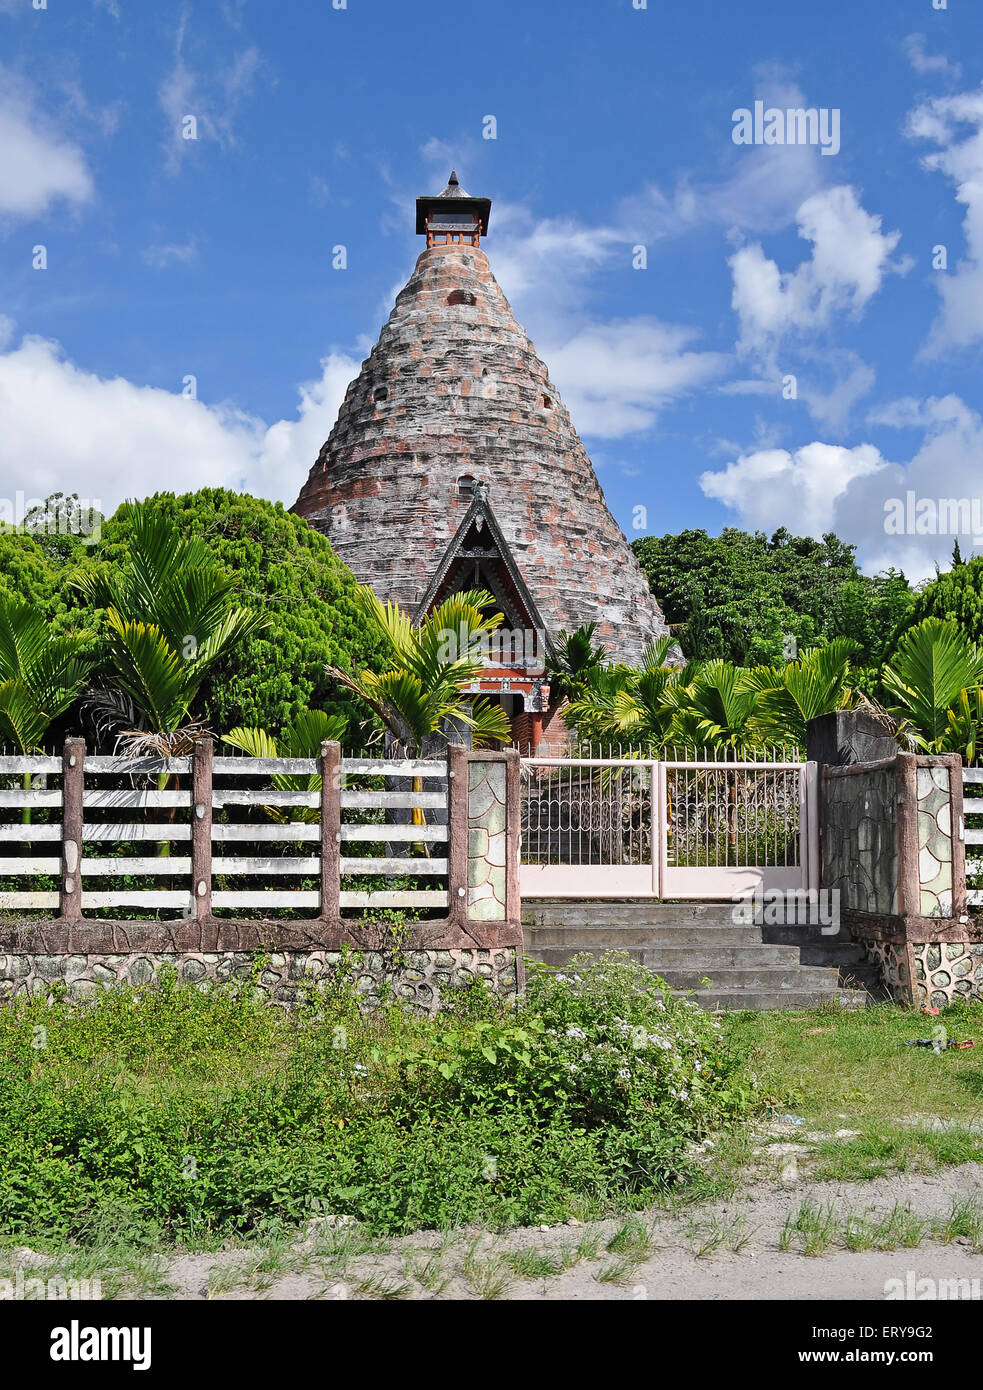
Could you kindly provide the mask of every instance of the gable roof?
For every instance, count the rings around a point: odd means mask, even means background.
[[[501,564],[513,593],[509,596],[497,591],[498,585],[492,585],[493,596],[505,607],[518,606],[522,611],[516,615],[538,632],[544,632],[547,651],[554,655],[552,640],[533,597],[524,580],[490,504],[487,484],[479,482],[475,484],[473,500],[441,558],[413,618],[414,624],[420,624],[435,603],[456,562],[476,558],[483,561],[496,560]],[[465,543],[473,529],[488,539],[479,556],[469,553]],[[514,603],[507,603],[510,596]]]

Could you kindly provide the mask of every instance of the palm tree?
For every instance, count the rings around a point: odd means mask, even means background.
[[[756,740],[754,721],[756,705],[756,691],[747,683],[747,672],[721,657],[698,664],[692,679],[673,688],[670,693],[676,708],[675,731],[684,743],[706,747],[738,758],[754,747]],[[736,851],[738,835],[738,784],[743,774],[732,768],[726,772],[727,800],[727,842],[730,850]],[[713,774],[709,774],[702,780],[709,780]]]
[[[579,695],[570,704],[565,716],[585,742],[602,744],[626,738],[645,751],[662,748],[670,737],[676,710],[671,693],[678,684],[692,675],[695,667],[680,669],[665,664],[674,640],[667,635],[646,647],[641,669],[620,665],[592,664],[585,672]]]
[[[222,737],[222,741],[256,758],[319,758],[322,742],[342,739],[349,723],[344,715],[327,713],[321,710],[306,710],[284,729],[281,739],[277,739],[259,727],[237,727]],[[322,776],[317,774],[275,774],[272,778],[273,786],[281,790],[319,792],[322,787]],[[312,807],[281,808],[268,806],[263,809],[271,819],[280,823],[318,823],[321,809]]]
[[[68,709],[83,688],[92,661],[83,652],[89,640],[87,633],[53,637],[47,619],[29,601],[0,593],[0,738],[11,741],[24,755],[36,751],[49,725]],[[29,824],[31,819],[30,807],[22,809],[22,823]],[[30,772],[23,774],[23,789],[31,789]]]
[[[747,688],[757,693],[753,724],[761,742],[805,747],[807,721],[831,711],[849,707],[854,699],[849,683],[852,656],[859,645],[848,638],[836,638],[826,646],[803,651],[799,658],[779,668],[764,665],[753,668],[744,678]]]
[[[503,623],[502,614],[487,612],[495,605],[493,596],[482,590],[460,592],[441,603],[416,628],[407,614],[393,603],[383,604],[368,586],[360,586],[353,596],[362,616],[389,649],[390,668],[380,674],[365,669],[359,676],[329,665],[328,672],[362,699],[382,721],[391,736],[395,750],[403,757],[426,756],[440,742],[467,729],[475,747],[508,741],[512,734],[504,709],[485,700],[475,700],[463,687],[473,682],[482,670],[481,641]]]
[[[119,707],[120,696],[132,706],[138,726],[119,736],[130,752],[154,752],[165,758],[187,754],[204,731],[191,713],[203,682],[234,644],[268,624],[265,617],[234,604],[234,580],[225,573],[204,541],[182,536],[174,523],[142,503],[130,503],[132,529],[128,562],[119,568],[106,564],[76,577],[75,585],[93,606],[104,609],[108,628],[103,669],[107,690],[95,692],[94,700],[104,708]],[[167,788],[170,775],[163,771],[157,778],[158,791]],[[161,840],[157,853],[167,856],[170,844]]]
[[[884,666],[880,678],[888,697],[890,714],[900,721],[902,732],[908,733],[915,745],[927,752],[974,751],[978,740],[973,718],[980,708],[977,693],[983,685],[983,651],[956,622],[927,617],[904,634],[891,661]]]
[[[546,661],[546,673],[549,679],[551,703],[557,705],[565,699],[573,701],[583,693],[591,678],[604,668],[605,649],[603,645],[594,646],[593,640],[597,626],[596,622],[591,622],[580,627],[570,634],[561,629],[554,644],[554,655]]]
[[[503,615],[494,612],[494,597],[485,590],[457,592],[433,610],[417,627],[395,603],[382,603],[368,586],[360,586],[353,595],[363,618],[389,649],[390,668],[380,674],[365,669],[358,676],[329,665],[328,672],[359,697],[382,721],[391,739],[391,749],[397,757],[430,757],[449,740],[459,741],[466,730],[475,748],[511,740],[511,727],[504,709],[485,700],[476,700],[463,688],[474,681],[483,667],[481,640],[502,625]],[[412,825],[426,823],[421,807],[412,810]],[[422,790],[422,778],[414,778],[413,791]]]
[[[686,743],[739,753],[753,746],[755,741],[753,722],[756,704],[756,693],[747,683],[746,672],[724,659],[718,658],[696,665],[687,672],[687,678],[670,687],[669,695],[675,709],[674,732]]]
[[[105,609],[108,628],[104,674],[107,684],[130,699],[142,727],[128,736],[132,742],[155,748],[165,756],[187,751],[199,726],[192,724],[191,710],[204,680],[234,644],[268,624],[264,616],[234,605],[234,580],[224,573],[204,540],[182,536],[174,523],[141,503],[131,503],[132,532],[128,564],[119,568],[108,565],[76,577],[75,584],[93,606]]]

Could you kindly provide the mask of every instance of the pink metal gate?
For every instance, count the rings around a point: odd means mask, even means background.
[[[757,888],[791,890],[818,887],[817,766],[811,762],[666,760],[643,757],[618,758],[530,757],[522,759],[522,836],[520,856],[520,891],[524,897],[712,899],[731,899]]]

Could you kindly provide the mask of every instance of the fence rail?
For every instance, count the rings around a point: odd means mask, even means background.
[[[214,757],[210,738],[199,742],[192,757],[166,758],[87,755],[82,740],[68,740],[61,756],[0,755],[0,909],[28,913],[57,911],[63,920],[121,913],[130,907],[178,918],[307,912],[311,916],[335,918],[341,911],[380,908],[446,909],[450,903],[449,800],[452,785],[447,760],[342,758],[338,744],[324,744],[320,758]],[[460,793],[467,797],[467,775]]]

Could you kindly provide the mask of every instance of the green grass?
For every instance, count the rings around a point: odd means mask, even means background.
[[[787,1216],[780,1239],[780,1249],[817,1258],[835,1248],[843,1248],[853,1252],[886,1251],[917,1248],[929,1233],[929,1223],[918,1217],[909,1206],[898,1203],[888,1212],[872,1210],[861,1212],[840,1211],[833,1203],[819,1203],[807,1198]]]
[[[969,1241],[976,1253],[983,1251],[983,1206],[979,1199],[973,1198],[954,1202],[947,1217],[934,1223],[932,1232],[935,1239],[943,1243],[950,1243],[957,1240]]]
[[[945,1009],[937,1019],[893,1004],[881,1004],[849,1011],[838,1005],[794,1012],[740,1013],[723,1016],[723,1036],[742,1056],[746,1075],[756,1077],[763,1106],[772,1114],[793,1113],[806,1121],[802,1126],[789,1126],[787,1138],[794,1142],[801,1131],[820,1131],[832,1137],[840,1129],[859,1130],[857,1137],[819,1142],[807,1170],[812,1179],[862,1180],[908,1169],[928,1171],[935,1167],[983,1160],[983,1004],[958,1004]],[[976,1038],[977,1049],[940,1052],[905,1046],[906,1040],[929,1036],[941,1024],[951,1038]],[[721,1146],[720,1167],[733,1169],[750,1162],[747,1127],[733,1131]]]
[[[533,1249],[507,1254],[504,1257],[505,1262],[518,1277],[525,1279],[547,1279],[560,1273],[562,1268],[559,1262],[537,1250]]]

